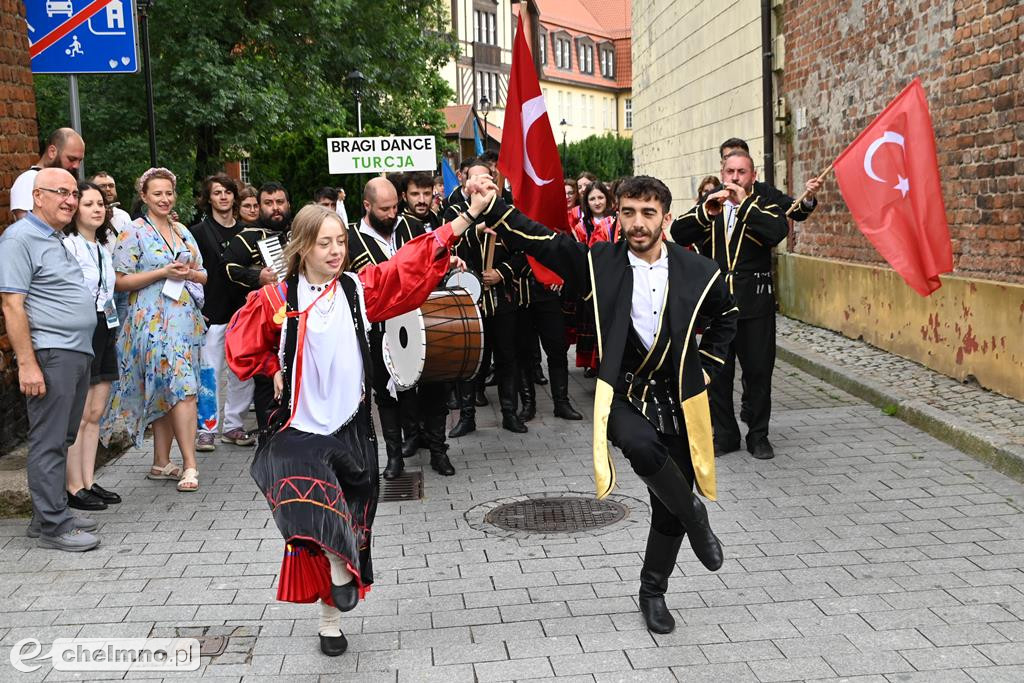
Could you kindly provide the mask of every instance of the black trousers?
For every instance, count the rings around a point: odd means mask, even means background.
[[[560,300],[554,297],[533,302],[528,306],[517,310],[516,333],[517,354],[519,366],[532,369],[535,359],[536,338],[539,338],[547,358],[549,376],[556,374],[561,369],[568,373],[567,354],[568,347],[565,337],[565,322]]]
[[[631,404],[623,397],[616,395],[613,399],[608,424],[608,435],[613,444],[620,449],[638,476],[647,477],[657,474],[669,458],[676,463],[692,487],[695,476],[690,458],[688,441],[685,435],[661,435],[648,420]],[[649,491],[651,510],[651,527],[665,536],[682,536],[685,532],[685,527],[664,505],[659,498]]]
[[[742,372],[742,404],[749,408],[750,415],[746,440],[748,445],[767,437],[771,411],[771,382],[776,356],[776,317],[772,314],[760,317],[739,320],[736,336],[729,349],[724,366],[713,380],[709,388],[709,396],[715,443],[730,447],[740,441],[740,431],[735,415],[733,396],[735,365],[738,358]]]
[[[397,409],[404,439],[408,439],[412,436],[418,434],[423,442],[429,449],[432,455],[441,455],[447,453],[445,426],[448,411],[447,404],[449,384],[442,382],[419,383],[415,388],[399,393]]]
[[[253,404],[254,404],[258,429],[262,432],[268,428],[270,415],[274,408],[274,396],[273,381],[271,377],[263,375],[256,375],[253,377],[254,383]],[[287,397],[283,397],[282,401],[287,402]]]
[[[503,379],[513,386],[518,368],[518,364],[516,356],[516,310],[510,310],[497,313],[492,316],[484,318],[485,348],[490,350],[493,359],[494,371],[500,387]]]

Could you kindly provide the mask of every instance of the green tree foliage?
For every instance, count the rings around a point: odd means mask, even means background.
[[[563,150],[560,144],[559,149],[562,154],[563,166],[566,176],[575,178],[584,171],[592,172],[605,182],[609,182],[623,176],[631,176],[633,172],[633,163],[632,140],[628,138],[620,138],[610,133],[603,136],[592,136],[570,144]]]
[[[178,173],[182,209],[191,203],[189,187],[197,188],[202,178],[245,153],[258,157],[291,135],[305,143],[326,130],[346,135],[355,135],[354,99],[344,80],[349,71],[359,69],[365,76],[363,117],[366,127],[392,134],[436,134],[444,130],[442,107],[451,93],[438,71],[457,51],[454,40],[445,31],[445,6],[438,0],[185,0],[154,2],[150,22],[159,163]],[[79,79],[84,137],[87,143],[87,171],[107,170],[118,179],[122,203],[128,204],[132,181],[149,165],[144,81],[141,74],[128,76],[84,76]],[[67,77],[38,76],[35,84],[42,137],[68,122]]]

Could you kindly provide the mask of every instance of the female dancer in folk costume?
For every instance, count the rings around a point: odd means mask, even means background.
[[[364,268],[358,275],[344,272],[347,260],[347,231],[335,212],[319,206],[305,206],[293,220],[291,239],[285,250],[288,274],[281,284],[268,285],[250,294],[244,307],[234,315],[226,335],[226,354],[230,368],[243,380],[258,374],[272,376],[279,404],[257,448],[250,472],[268,501],[286,544],[277,599],[302,603],[321,601],[320,646],[324,654],[337,657],[348,648],[340,627],[340,612],[353,609],[372,585],[371,530],[379,492],[377,446],[370,417],[371,364],[366,336],[370,322],[382,321],[419,307],[448,270],[451,262],[450,249],[492,199],[495,187],[488,179],[467,183],[471,199],[469,210],[437,230],[410,241],[388,261]]]

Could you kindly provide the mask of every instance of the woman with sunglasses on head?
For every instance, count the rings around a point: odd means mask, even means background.
[[[140,177],[140,196],[146,207],[145,215],[120,232],[114,254],[117,290],[130,291],[129,310],[119,342],[120,377],[103,429],[105,439],[123,424],[128,430],[136,446],[142,442],[146,426],[152,424],[154,439],[153,464],[146,478],[176,481],[180,492],[193,492],[199,488],[195,448],[197,410],[199,347],[206,328],[201,312],[203,289],[207,277],[194,236],[172,218],[176,192],[176,176],[165,168],[151,168]],[[176,440],[183,459],[184,470],[169,460],[172,440]]]
[[[63,231],[70,236],[63,242],[80,265],[87,290],[95,304],[97,322],[92,339],[94,355],[91,368],[90,384],[76,439],[67,451],[66,480],[69,507],[82,510],[100,510],[121,502],[121,497],[95,483],[94,476],[100,421],[106,408],[113,381],[119,379],[115,343],[119,322],[114,301],[115,275],[109,245],[115,240],[104,195],[99,186],[89,182],[81,182],[77,185],[80,196],[74,219]]]

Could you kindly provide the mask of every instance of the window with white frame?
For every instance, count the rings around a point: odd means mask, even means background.
[[[632,129],[633,125],[633,116],[632,99],[630,98],[626,98],[624,104],[624,109],[625,129]]]
[[[592,44],[588,41],[581,40],[577,42],[577,59],[580,72],[587,74],[593,74],[594,70],[594,49]]]
[[[547,36],[546,32],[540,32],[539,37],[539,62],[542,66],[547,64]]]
[[[478,9],[474,9],[474,38],[475,42],[491,45],[497,45],[497,17],[496,13]]]
[[[244,183],[248,184],[250,181],[250,159],[247,157],[242,157],[239,162],[239,170],[240,180]]]
[[[499,74],[487,71],[479,71],[476,73],[477,79],[477,103],[485,94],[493,108],[499,106]]]
[[[555,36],[553,40],[553,44],[555,52],[555,64],[557,68],[565,70],[571,70],[571,42],[567,37]]]
[[[603,48],[600,53],[600,63],[602,76],[609,78],[615,78],[614,51],[609,48]]]

